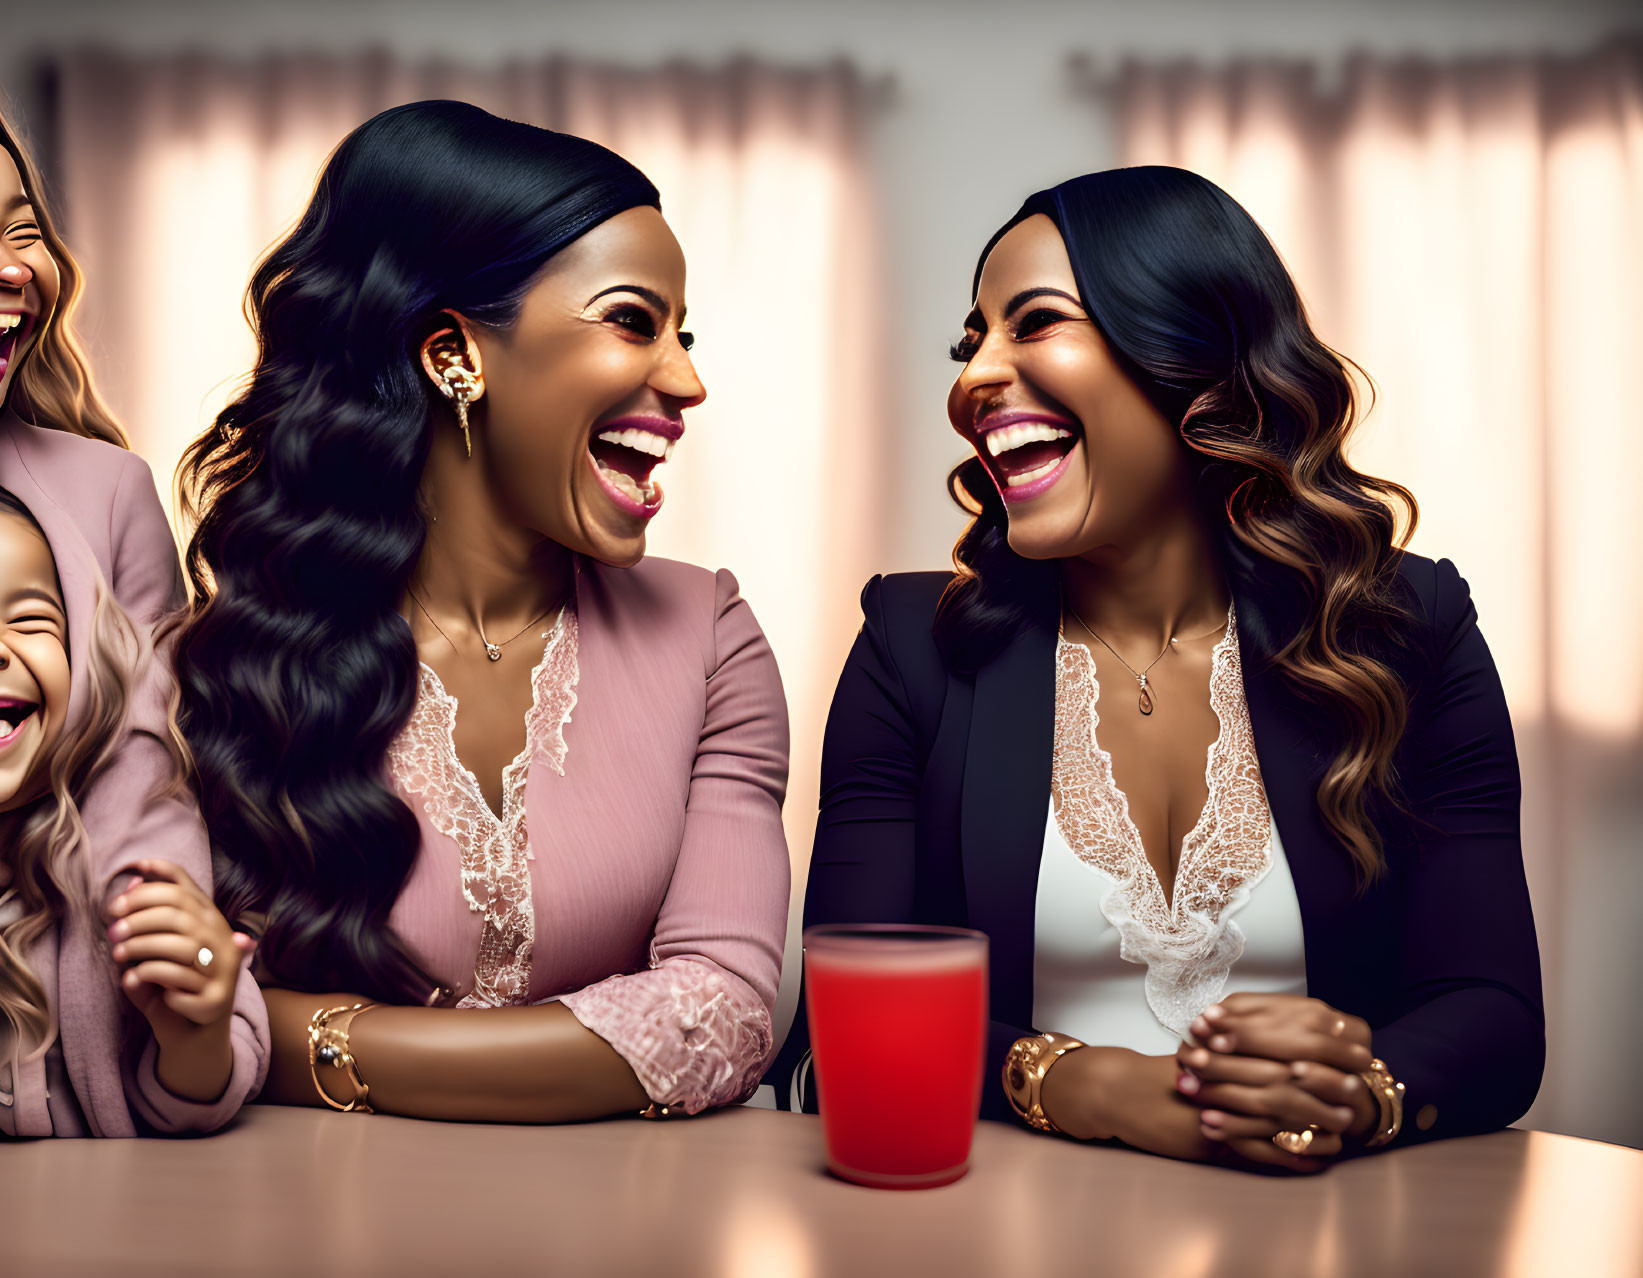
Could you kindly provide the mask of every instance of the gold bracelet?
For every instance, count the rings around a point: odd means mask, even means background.
[[[1359,1075],[1379,1105],[1379,1114],[1375,1133],[1365,1143],[1365,1148],[1373,1148],[1387,1144],[1396,1138],[1402,1127],[1405,1084],[1394,1080],[1383,1061],[1373,1058],[1368,1069]]]
[[[342,1112],[374,1113],[368,1102],[369,1088],[360,1074],[357,1063],[349,1048],[348,1030],[357,1015],[379,1005],[374,1002],[317,1010],[309,1023],[309,1061],[311,1074],[316,1090],[327,1106]],[[342,1070],[354,1090],[354,1096],[345,1104],[337,1102],[326,1091],[320,1080],[317,1068],[322,1065]],[[335,1028],[330,1025],[330,1017],[352,1012],[343,1028]]]
[[[1010,1103],[1020,1117],[1030,1126],[1040,1131],[1061,1134],[1060,1130],[1046,1114],[1041,1104],[1041,1092],[1043,1080],[1050,1067],[1066,1053],[1085,1046],[1081,1041],[1066,1035],[1046,1033],[1036,1036],[1020,1038],[1013,1043],[1007,1055],[1003,1071],[1003,1085]]]

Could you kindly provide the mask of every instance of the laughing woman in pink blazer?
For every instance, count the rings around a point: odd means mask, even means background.
[[[700,1110],[747,1097],[769,1053],[788,895],[788,863],[780,817],[788,748],[785,708],[773,655],[731,575],[643,557],[647,527],[664,500],[652,471],[684,439],[683,413],[704,398],[683,333],[685,263],[646,178],[606,149],[450,101],[396,107],[361,126],[332,155],[303,219],[254,274],[249,298],[262,353],[247,387],[184,461],[201,516],[187,559],[201,598],[179,642],[182,724],[198,766],[208,824],[222,862],[218,900],[231,918],[256,933],[275,1049],[265,1099],[436,1118],[528,1122]]]
[[[101,1135],[212,1130],[227,1121],[261,1082],[269,1049],[263,1004],[241,961],[247,938],[234,936],[210,900],[209,845],[197,810],[183,785],[168,719],[169,681],[146,655],[151,623],[182,601],[177,557],[148,468],[123,448],[120,430],[93,393],[67,324],[79,279],[40,202],[35,171],[7,123],[0,118],[0,1136]]]

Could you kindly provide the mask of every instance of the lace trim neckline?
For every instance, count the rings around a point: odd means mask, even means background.
[[[1111,755],[1098,744],[1100,685],[1094,656],[1087,647],[1058,634],[1057,654],[1058,664],[1057,695],[1058,713],[1061,701],[1061,674],[1074,675],[1071,665],[1082,664],[1089,691],[1088,709],[1090,760],[1116,808],[1119,830],[1142,866],[1156,899],[1150,912],[1173,920],[1180,913],[1181,885],[1187,879],[1195,854],[1207,842],[1205,827],[1215,817],[1216,776],[1228,746],[1229,698],[1226,685],[1237,682],[1237,701],[1242,702],[1241,673],[1238,669],[1235,605],[1229,608],[1226,632],[1211,651],[1210,703],[1217,720],[1217,734],[1205,753],[1206,801],[1191,829],[1181,839],[1173,892],[1166,896],[1155,869],[1146,855],[1143,840],[1130,812],[1127,794],[1117,785],[1113,775]]]
[[[1219,995],[1232,965],[1244,950],[1244,937],[1233,917],[1271,866],[1271,817],[1260,774],[1242,682],[1234,607],[1229,608],[1227,632],[1211,654],[1210,701],[1220,728],[1206,755],[1206,803],[1182,841],[1172,897],[1166,898],[1130,812],[1127,796],[1113,781],[1111,755],[1098,744],[1100,688],[1094,659],[1088,649],[1061,636],[1057,644],[1056,717],[1053,769],[1056,826],[1075,856],[1115,881],[1103,902],[1103,912],[1121,936],[1121,958],[1147,966],[1146,989],[1149,1004],[1161,1022],[1184,1038],[1191,1020]]]
[[[461,860],[461,888],[469,909],[484,916],[473,989],[457,1006],[498,1006],[528,1002],[535,931],[525,793],[531,765],[539,757],[562,777],[568,752],[566,730],[576,705],[579,677],[577,613],[572,599],[560,609],[531,676],[532,703],[526,717],[526,739],[521,750],[503,770],[503,812],[492,811],[473,772],[458,758],[454,738],[458,702],[429,665],[419,662],[418,698],[411,718],[388,752],[391,771],[405,793],[417,796],[433,826],[457,845]]]

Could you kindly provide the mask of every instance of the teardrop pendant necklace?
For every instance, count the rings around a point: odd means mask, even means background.
[[[1143,669],[1138,671],[1085,621],[1072,605],[1064,600],[1064,606],[1087,632],[1112,653],[1137,680],[1139,688],[1138,709],[1143,716],[1150,716],[1156,707],[1148,685],[1147,674],[1177,642],[1177,636],[1171,635],[1157,656]],[[1197,638],[1205,638],[1226,628],[1226,622],[1223,625]]]

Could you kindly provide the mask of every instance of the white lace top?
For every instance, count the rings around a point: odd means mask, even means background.
[[[1057,648],[1054,784],[1044,843],[1036,910],[1034,1025],[1092,1042],[1124,1046],[1150,1054],[1173,1052],[1195,1016],[1230,989],[1305,994],[1304,944],[1298,903],[1262,783],[1241,677],[1235,615],[1230,613],[1227,633],[1211,654],[1210,702],[1221,727],[1207,757],[1208,802],[1182,843],[1172,900],[1167,900],[1129,813],[1127,799],[1114,783],[1110,756],[1097,744],[1099,685],[1088,649],[1062,639]]]

